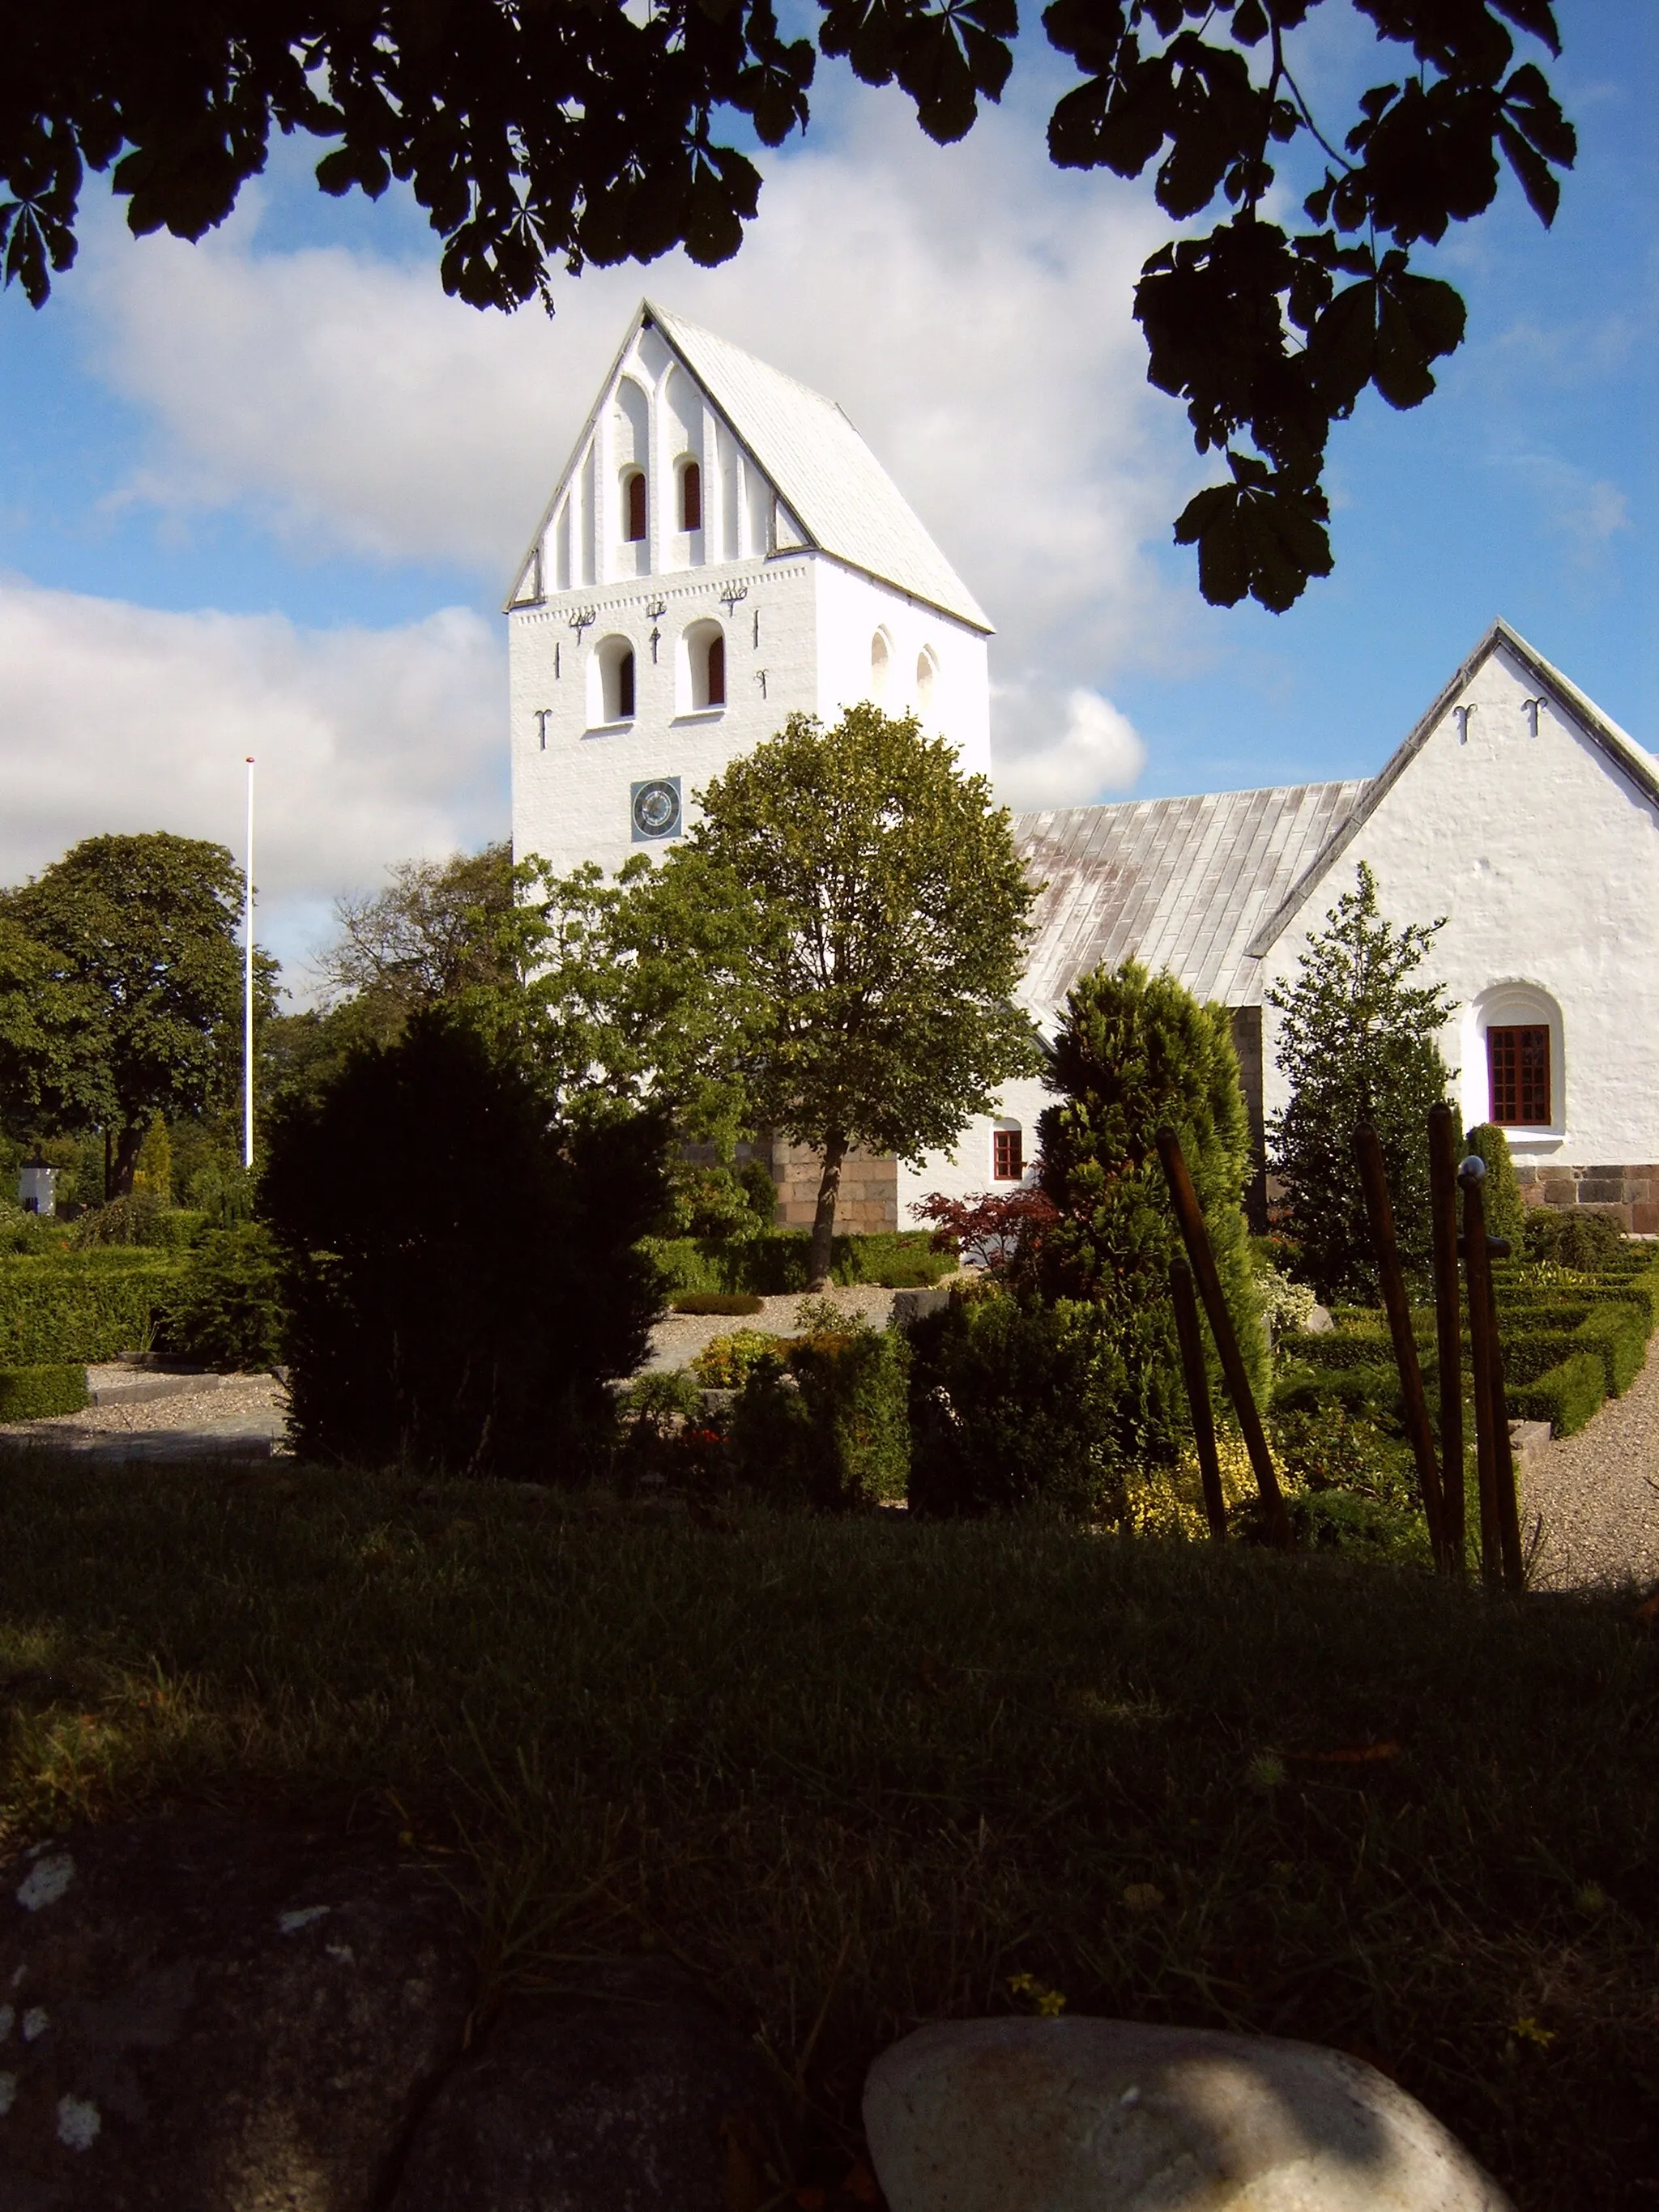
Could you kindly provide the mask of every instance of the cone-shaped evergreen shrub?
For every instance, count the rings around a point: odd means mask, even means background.
[[[1248,1122],[1225,1008],[1202,1005],[1182,984],[1132,962],[1083,976],[1071,992],[1044,1082],[1062,1097],[1041,1116],[1042,1185],[1062,1218],[1044,1233],[1036,1267],[1047,1297],[1091,1299],[1104,1311],[1124,1370],[1112,1422],[1114,1447],[1126,1460],[1169,1464],[1189,1427],[1168,1287],[1169,1262],[1182,1249],[1155,1141],[1161,1125],[1176,1129],[1191,1174],[1254,1388],[1266,1384],[1267,1349],[1242,1200],[1250,1166]]]
[[[283,1251],[293,1419],[301,1452],[364,1465],[553,1481],[585,1480],[612,1419],[607,1382],[639,1366],[659,1300],[656,1272],[635,1243],[665,1203],[664,1129],[652,1116],[576,1129],[558,1125],[531,1073],[442,1009],[415,1015],[394,1045],[360,1052],[319,1097],[294,1099],[275,1119],[261,1189],[262,1209]]]
[[[1483,1158],[1487,1170],[1483,1184],[1484,1214],[1489,1234],[1510,1240],[1516,1254],[1521,1255],[1525,1222],[1525,1210],[1505,1132],[1500,1126],[1486,1121],[1470,1130],[1465,1140],[1465,1152]]]

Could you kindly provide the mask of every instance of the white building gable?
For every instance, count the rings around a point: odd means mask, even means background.
[[[1262,989],[1294,978],[1301,952],[1364,861],[1377,878],[1379,908],[1395,925],[1446,918],[1425,972],[1460,1002],[1441,1043],[1457,1084],[1465,1124],[1503,1121],[1516,1158],[1547,1187],[1551,1169],[1576,1170],[1580,1198],[1591,1195],[1583,1170],[1603,1165],[1612,1175],[1659,1161],[1659,766],[1508,625],[1496,623],[1250,945]],[[1269,1008],[1265,1024],[1267,1111],[1283,1107],[1285,1089],[1273,1063],[1275,1018]]]
[[[846,706],[870,697],[950,738],[969,770],[989,771],[988,619],[845,415],[832,403],[715,337],[645,303],[638,312],[526,556],[508,608],[514,854],[539,854],[562,871],[589,860],[613,871],[634,851],[660,847],[695,817],[695,791],[800,709],[832,721]]]

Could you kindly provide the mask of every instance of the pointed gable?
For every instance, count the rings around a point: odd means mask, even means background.
[[[643,313],[655,324],[774,486],[780,501],[799,520],[807,543],[841,561],[939,608],[982,631],[990,632],[990,622],[840,405],[704,329],[647,303]]]
[[[1659,805],[1659,764],[1502,617],[1498,617],[1366,790],[1361,801],[1333,829],[1314,859],[1248,944],[1248,954],[1253,960],[1264,957],[1416,760],[1493,654],[1506,653],[1570,724],[1578,730],[1606,766],[1649,802]]]

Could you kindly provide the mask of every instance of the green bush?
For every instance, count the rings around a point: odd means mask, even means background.
[[[1601,1214],[1539,1206],[1528,1210],[1523,1226],[1522,1239],[1526,1259],[1592,1272],[1620,1260],[1628,1248],[1615,1222]]]
[[[283,1321],[276,1249],[268,1231],[258,1224],[209,1231],[190,1257],[157,1316],[154,1346],[165,1356],[222,1372],[251,1372],[272,1368],[281,1358]]]
[[[0,1368],[0,1422],[21,1422],[77,1413],[88,1404],[88,1391],[85,1367],[78,1364],[58,1364]]]
[[[1292,1363],[1324,1370],[1367,1367],[1392,1361],[1391,1340],[1374,1328],[1360,1330],[1334,1330],[1320,1334],[1293,1333],[1281,1338],[1277,1347],[1280,1373]]]
[[[1465,1140],[1465,1155],[1480,1157],[1487,1168],[1482,1188],[1484,1213],[1488,1234],[1509,1240],[1516,1253],[1522,1249],[1526,1211],[1516,1175],[1506,1133],[1500,1126],[1487,1122],[1470,1129]]]
[[[785,1363],[788,1340],[769,1332],[745,1328],[714,1338],[690,1361],[690,1369],[704,1388],[727,1389],[742,1389],[752,1369],[767,1361],[780,1372]]]
[[[154,1193],[141,1190],[81,1216],[73,1227],[73,1243],[77,1249],[135,1247],[179,1252],[190,1249],[209,1224],[206,1212],[174,1208]]]
[[[1123,1473],[1112,1442],[1114,1415],[1124,1372],[1101,1310],[1087,1303],[1066,1301],[1047,1305],[1001,1292],[977,1291],[953,1298],[945,1310],[922,1317],[911,1326],[911,1507],[918,1513],[955,1516],[1042,1504],[1078,1520],[1093,1518],[1122,1504]]]
[[[750,1316],[762,1310],[763,1302],[758,1296],[744,1292],[693,1291],[678,1294],[672,1298],[671,1304],[674,1312],[692,1316]]]
[[[1570,1435],[1583,1428],[1600,1408],[1606,1396],[1606,1371],[1602,1360],[1593,1352],[1580,1352],[1540,1375],[1536,1380],[1509,1388],[1507,1397],[1512,1418],[1548,1421],[1556,1437]]]
[[[47,1256],[0,1258],[0,1364],[24,1365],[63,1362],[99,1363],[150,1346],[156,1315],[179,1280],[182,1262],[148,1249],[114,1249]]]
[[[902,1333],[860,1328],[789,1340],[772,1340],[773,1355],[750,1364],[731,1418],[731,1462],[737,1481],[775,1503],[803,1504],[819,1510],[841,1510],[904,1496],[909,1459],[907,1389],[908,1349]]]
[[[1574,1334],[1578,1343],[1602,1358],[1609,1395],[1622,1395],[1644,1365],[1650,1332],[1644,1316],[1632,1308],[1619,1304],[1607,1304],[1591,1315]]]
[[[283,1255],[292,1418],[300,1449],[327,1460],[442,1474],[581,1482],[607,1457],[616,1416],[609,1384],[641,1364],[658,1303],[658,1276],[637,1241],[664,1205],[665,1129],[654,1115],[570,1128],[554,1121],[532,1071],[438,1008],[414,1015],[395,1044],[355,1053],[317,1097],[293,1095],[272,1118],[260,1200]],[[474,1202],[479,1187],[493,1194],[487,1209]]]
[[[1391,1363],[1321,1370],[1312,1374],[1293,1370],[1281,1376],[1273,1391],[1272,1406],[1275,1415],[1314,1413],[1328,1407],[1340,1407],[1354,1417],[1379,1417],[1397,1420],[1401,1406],[1398,1372]]]

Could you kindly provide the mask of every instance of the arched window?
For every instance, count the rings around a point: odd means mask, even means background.
[[[595,649],[590,666],[589,726],[609,724],[632,720],[635,713],[635,664],[633,648],[627,639],[614,635],[604,639]]]
[[[938,662],[931,649],[924,648],[918,657],[916,666],[916,703],[920,711],[926,714],[932,707],[939,670]]]
[[[878,629],[872,637],[871,647],[871,697],[872,702],[878,703],[885,697],[890,670],[891,656],[890,642],[884,630]]]
[[[688,459],[682,464],[679,477],[679,529],[687,533],[702,531],[702,515],[700,465],[695,460]]]
[[[1476,997],[1464,1016],[1462,1040],[1462,1103],[1467,1124],[1487,1120],[1513,1132],[1518,1139],[1565,1130],[1566,1119],[1563,1021],[1559,1003],[1540,986],[1517,980],[1492,986]]]
[[[1023,1128],[1018,1121],[1007,1121],[998,1124],[992,1132],[992,1180],[997,1182],[1020,1182],[1024,1179]]]
[[[647,482],[644,471],[635,469],[629,471],[624,478],[625,537],[629,543],[641,543],[646,540],[647,527]]]
[[[689,625],[681,640],[677,659],[677,712],[693,713],[723,707],[726,702],[726,640],[720,623],[704,618]]]

